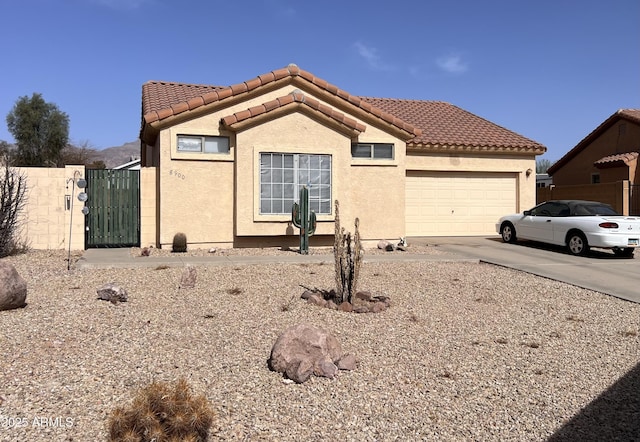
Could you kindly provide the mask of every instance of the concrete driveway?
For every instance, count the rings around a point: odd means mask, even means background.
[[[498,235],[487,237],[415,237],[407,239],[408,243],[436,245],[449,252],[480,260],[486,262],[511,268],[603,293],[640,304],[640,249],[635,252],[635,259],[615,257],[612,252],[601,250],[593,250],[585,257],[571,256],[564,248],[527,241],[520,241],[515,244],[503,243],[500,237]]]

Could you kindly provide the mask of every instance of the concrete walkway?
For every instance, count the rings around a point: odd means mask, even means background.
[[[123,268],[154,268],[164,264],[170,267],[182,267],[188,264],[212,266],[287,263],[334,263],[334,258],[332,254],[320,255],[302,255],[295,253],[272,256],[225,256],[212,254],[208,256],[200,256],[196,257],[179,254],[169,256],[157,257],[152,256],[144,257],[132,256],[129,248],[106,248],[102,249],[88,249],[76,263],[76,267],[80,269]],[[429,261],[452,262],[480,262],[477,257],[468,257],[454,253],[436,254],[438,255],[416,254],[404,252],[390,252],[386,254],[365,256],[364,262],[402,262]]]

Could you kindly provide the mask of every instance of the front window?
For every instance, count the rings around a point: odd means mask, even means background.
[[[229,153],[229,137],[211,136],[193,136],[179,135],[177,139],[177,149],[179,152],[198,153]]]
[[[393,159],[394,157],[393,144],[387,143],[358,143],[353,145],[351,150],[353,158],[386,159]]]
[[[307,186],[309,190],[309,208],[318,214],[331,214],[331,155],[269,153],[261,153],[260,158],[260,214],[290,214],[293,204],[299,197],[299,191],[302,186]]]

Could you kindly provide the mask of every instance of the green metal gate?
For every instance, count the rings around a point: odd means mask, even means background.
[[[85,191],[88,197],[85,205],[88,209],[85,224],[85,242],[86,248],[112,247],[131,247],[140,245],[139,203],[140,199],[140,175],[138,170],[86,169],[87,187]]]

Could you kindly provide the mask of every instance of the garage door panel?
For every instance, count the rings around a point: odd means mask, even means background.
[[[406,181],[406,233],[410,236],[453,236],[494,234],[495,220],[506,213],[515,212],[517,192],[515,174],[493,173],[477,173],[409,172]]]

